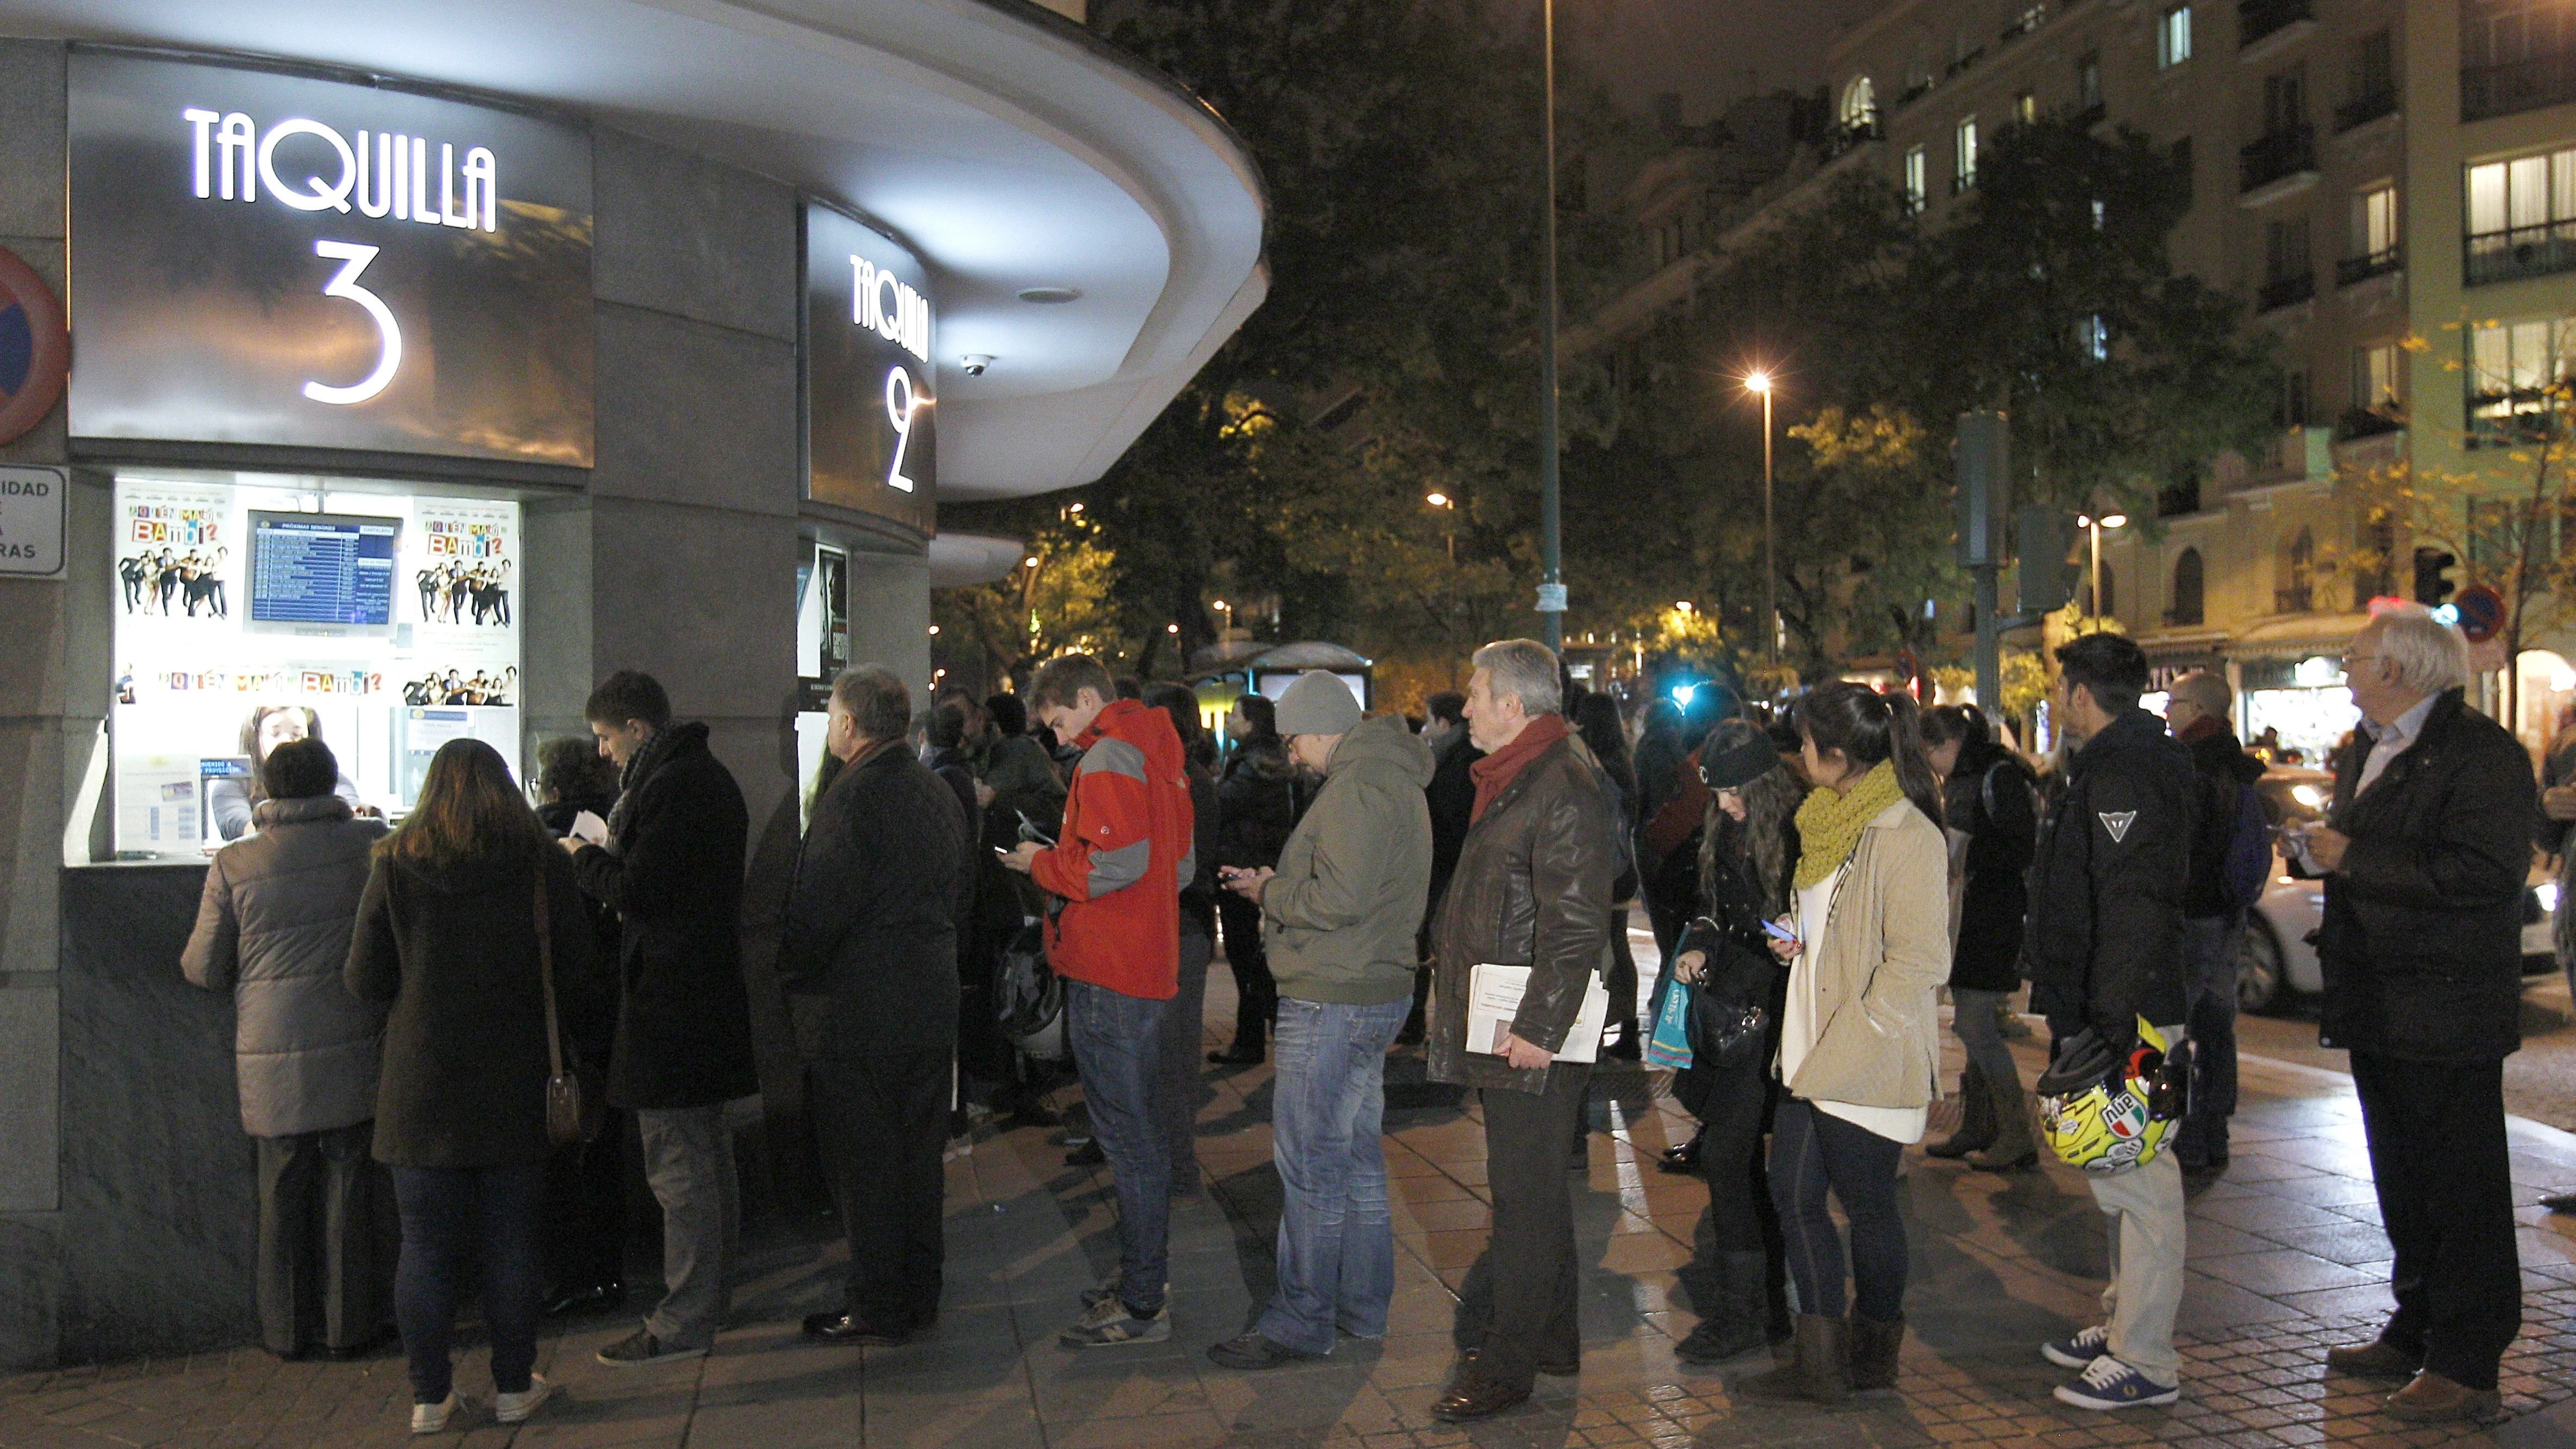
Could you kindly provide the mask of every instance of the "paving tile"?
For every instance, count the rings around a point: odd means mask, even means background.
[[[2381,1276],[2292,1248],[2274,1252],[2231,1255],[2208,1260],[2199,1265],[2200,1273],[2267,1295],[2349,1287],[2380,1280]]]

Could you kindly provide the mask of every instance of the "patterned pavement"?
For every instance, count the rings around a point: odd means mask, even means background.
[[[2504,1369],[2510,1423],[2497,1430],[2407,1429],[2380,1413],[2371,1387],[2323,1373],[2323,1347],[2369,1334],[2386,1306],[2385,1257],[2348,1081],[2314,1068],[2249,1059],[2232,1169],[2193,1197],[2185,1399],[2177,1406],[2102,1417],[2057,1406],[2035,1344],[2092,1313],[2105,1236],[2079,1175],[2062,1169],[1997,1177],[1909,1155],[1905,1199],[1912,1242],[1911,1333],[1899,1390],[1833,1413],[1737,1404],[1727,1383],[1766,1366],[1760,1354],[1713,1372],[1676,1363],[1670,1347],[1694,1322],[1680,1280],[1703,1191],[1653,1169],[1652,1153],[1689,1129],[1650,1075],[1629,1071],[1597,1079],[1577,1216],[1587,1268],[1582,1376],[1547,1380],[1524,1411],[1469,1429],[1436,1425],[1426,1411],[1453,1362],[1461,1296],[1478,1292],[1488,1196],[1477,1110],[1434,1089],[1398,1085],[1387,1125],[1400,1258],[1393,1334],[1381,1345],[1347,1341],[1329,1360],[1249,1376],[1215,1368],[1202,1350],[1242,1329],[1268,1294],[1279,1185],[1268,1161],[1268,1071],[1212,1072],[1200,1127],[1204,1191],[1175,1211],[1171,1343],[1075,1353],[1053,1339],[1116,1256],[1106,1173],[1068,1168],[1044,1131],[987,1132],[949,1164],[949,1297],[937,1335],[897,1350],[834,1350],[801,1341],[796,1318],[829,1303],[838,1249],[782,1230],[752,1255],[734,1326],[706,1360],[624,1373],[598,1366],[590,1353],[629,1329],[629,1317],[575,1320],[541,1344],[540,1366],[563,1392],[516,1434],[491,1422],[483,1356],[467,1351],[458,1382],[479,1399],[439,1443],[773,1449],[1186,1449],[1222,1445],[1373,1449],[1570,1449],[1574,1446],[2112,1444],[2415,1446],[2448,1443],[2576,1446],[2576,1229],[2533,1205],[2540,1193],[2576,1181],[2576,1136],[2518,1122],[2513,1136],[2528,1322]],[[0,1449],[388,1445],[409,1440],[400,1360],[289,1364],[246,1348],[179,1361],[130,1363],[0,1378]],[[1419,1067],[1399,1057],[1392,1077],[1418,1081]],[[1221,986],[1208,1017],[1232,1016]]]

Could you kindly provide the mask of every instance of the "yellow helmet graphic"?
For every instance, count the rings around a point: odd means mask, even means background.
[[[2050,1147],[2061,1161],[2090,1173],[2111,1175],[2147,1163],[2158,1154],[2183,1112],[2179,1069],[2167,1072],[2168,1042],[2142,1017],[2138,1019],[2137,1041],[2125,1055],[2118,1054],[2088,1028],[2069,1041],[2036,1086],[2042,1126]]]

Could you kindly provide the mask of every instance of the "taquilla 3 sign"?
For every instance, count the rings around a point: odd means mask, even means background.
[[[150,439],[437,454],[587,467],[592,459],[591,158],[587,133],[553,119],[434,96],[258,69],[81,49],[70,68],[72,322],[82,361],[69,392],[75,438]]]

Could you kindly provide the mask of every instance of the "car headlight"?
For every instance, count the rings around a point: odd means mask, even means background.
[[[2547,882],[2534,887],[2534,893],[2543,911],[2553,914],[2558,910],[2560,896],[2560,886],[2555,882]]]

